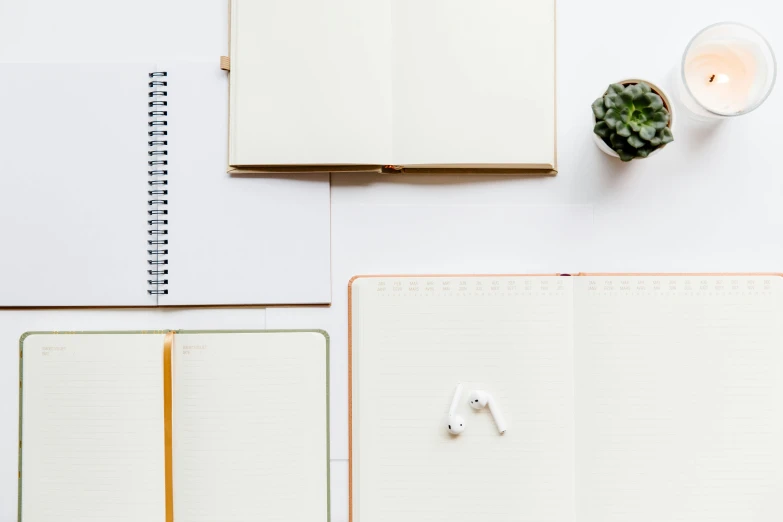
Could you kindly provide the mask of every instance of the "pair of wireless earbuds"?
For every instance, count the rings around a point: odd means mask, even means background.
[[[479,410],[488,406],[496,424],[498,430],[501,435],[506,432],[506,424],[501,411],[491,394],[483,390],[475,390],[470,393],[469,399],[469,403],[472,408]],[[462,416],[455,414],[462,395],[462,384],[458,383],[455,394],[450,407],[446,423],[447,429],[452,435],[458,435],[464,431],[465,427],[465,422]]]

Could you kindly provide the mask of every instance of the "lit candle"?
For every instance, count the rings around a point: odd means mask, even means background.
[[[744,25],[732,23],[720,23],[706,28],[693,39],[686,50],[682,64],[680,92],[683,105],[700,119],[714,119],[746,114],[761,105],[771,91],[775,81],[776,69],[774,54],[768,43],[758,32]]]

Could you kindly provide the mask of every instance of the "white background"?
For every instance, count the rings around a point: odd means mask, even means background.
[[[707,130],[692,125],[682,111],[676,112],[675,142],[655,158],[623,164],[600,153],[591,140],[590,104],[610,82],[626,77],[643,77],[674,91],[672,75],[690,38],[705,25],[724,20],[742,21],[760,30],[783,57],[783,8],[777,0],[664,0],[638,5],[606,0],[558,0],[558,115],[559,175],[555,178],[365,176],[352,174],[332,175],[332,207],[333,305],[329,308],[275,308],[267,310],[119,311],[0,311],[0,522],[16,521],[18,337],[30,329],[277,328],[324,328],[331,334],[332,430],[332,521],[347,521],[347,282],[352,275],[378,273],[418,273],[630,271],[783,271],[783,170],[779,156],[783,143],[781,80],[766,103],[754,113]],[[143,0],[119,2],[100,0],[0,0],[0,61],[110,61],[215,60],[227,53],[227,0]]]

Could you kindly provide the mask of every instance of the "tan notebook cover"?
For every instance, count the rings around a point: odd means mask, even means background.
[[[479,4],[463,0],[348,0],[341,10],[310,0],[276,3],[230,0],[230,56],[221,60],[221,68],[230,71],[229,172],[233,174],[285,174],[291,172],[341,172],[553,175],[557,174],[555,86],[555,0],[488,0]]]

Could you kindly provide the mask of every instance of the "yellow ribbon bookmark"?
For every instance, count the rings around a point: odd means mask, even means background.
[[[164,412],[165,468],[165,488],[166,522],[174,522],[173,493],[173,469],[172,446],[172,351],[174,335],[173,331],[167,333],[164,340],[163,355],[163,386]]]

